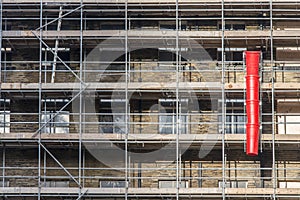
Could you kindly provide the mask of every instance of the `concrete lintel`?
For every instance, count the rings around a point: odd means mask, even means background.
[[[176,32],[172,30],[128,30],[128,37],[140,38],[145,37],[145,38],[154,37],[162,38],[167,37],[176,37]],[[266,38],[270,36],[270,31],[266,30],[243,30],[241,31],[225,31],[224,35],[227,38],[249,38],[247,39],[256,38],[260,38],[264,37]],[[221,31],[215,30],[217,31],[179,31],[179,36],[183,38],[197,37],[198,38],[212,38],[221,39],[222,35]],[[117,36],[122,37],[126,36],[126,31],[122,30],[83,30],[83,37],[106,37]],[[80,37],[80,31],[74,30],[68,30],[58,31],[53,30],[49,31],[43,31],[43,39],[54,39],[58,37]],[[3,38],[34,37],[33,32],[29,31],[3,31]],[[278,38],[291,37],[300,37],[299,30],[273,30],[273,36]],[[39,36],[39,31],[35,33]]]
[[[128,90],[150,90],[171,89],[176,88],[176,82],[132,82],[128,84]],[[211,82],[179,82],[179,89],[189,89],[187,88],[196,89],[203,89],[216,90],[221,89],[221,84],[216,82],[217,83]],[[39,83],[1,83],[0,86],[3,91],[8,90],[34,90],[39,89]],[[43,83],[41,86],[42,89],[47,90],[67,90],[80,89],[80,83],[73,82],[69,83]],[[122,82],[117,82],[112,83],[108,82],[104,82],[98,83],[94,82],[92,83],[87,83],[88,85],[87,89],[93,90],[94,89],[101,89],[110,90],[121,89],[125,89],[126,84]],[[279,89],[286,90],[298,90],[300,87],[300,83],[274,83],[274,89],[281,90]],[[225,90],[241,90],[245,89],[245,83],[225,83]],[[264,83],[261,85],[261,89],[268,90],[272,88],[272,83]]]
[[[246,195],[250,196],[255,195],[271,195],[275,192],[273,188],[225,188],[225,194],[234,196],[235,195]],[[176,188],[128,188],[128,195],[137,195],[135,196],[144,195],[151,195],[172,194],[176,195]],[[196,195],[222,195],[222,188],[181,188],[178,192],[182,195],[187,195],[191,194]],[[38,193],[38,187],[0,187],[0,194],[14,194],[18,195],[20,194],[33,195]],[[83,188],[88,191],[85,193],[88,195],[108,195],[112,196],[117,195],[121,195],[125,193],[125,188]],[[43,187],[41,190],[41,194],[63,194],[78,195],[78,188],[63,187],[59,188],[47,188]],[[277,195],[300,195],[300,188],[279,188],[275,190]]]
[[[179,0],[179,3],[197,3],[201,2],[206,3],[217,3],[221,4],[222,0]],[[224,0],[225,4],[227,2],[232,3],[236,2],[241,3],[241,2],[246,3],[252,3],[250,4],[256,3],[260,3],[264,2],[268,4],[269,0]],[[38,3],[41,1],[37,0],[3,0],[3,3]],[[128,0],[128,3],[160,3],[161,5],[162,1],[160,0]],[[101,0],[101,3],[124,3],[127,1],[125,0]],[[61,0],[45,0],[42,2],[49,3],[61,3]],[[83,3],[99,3],[99,0],[83,0]],[[65,3],[77,3],[79,4],[78,0],[64,0]],[[177,0],[165,0],[164,3],[170,3],[175,4]],[[273,2],[286,2],[286,0],[273,0]],[[299,0],[295,0],[292,2],[299,2]]]
[[[158,142],[166,142],[176,140],[176,135],[170,134],[128,134],[128,142],[140,141],[151,142],[151,141]],[[125,134],[98,134],[82,133],[82,139],[88,141],[108,141],[110,140],[121,141],[125,139]],[[209,135],[203,134],[184,134],[179,136],[179,140],[183,142],[186,141],[210,141],[214,142],[216,141],[221,141],[221,134],[213,134]],[[79,141],[79,135],[75,133],[69,134],[42,134],[41,137],[42,140],[58,140],[75,141]],[[27,140],[34,139],[32,137],[33,133],[7,133],[5,134],[0,134],[0,139],[4,141],[7,140]],[[286,134],[282,135],[278,134],[275,136],[275,140],[279,142],[300,141],[299,134]],[[245,134],[226,134],[225,137],[226,142],[231,143],[236,143],[240,141],[245,141]],[[272,134],[262,134],[261,141],[272,141]]]
[[[177,85],[176,86],[176,82],[133,82],[128,84],[128,90],[150,90],[171,89],[175,89]],[[179,82],[179,89],[211,89],[216,90],[221,89],[220,83],[206,82]],[[2,90],[34,90],[39,89],[39,83],[2,83],[0,85]],[[103,89],[108,90],[125,89],[126,84],[122,82],[112,83],[107,82],[103,83],[98,83],[95,82],[91,83],[87,83],[88,85],[86,89],[88,90]],[[43,83],[41,86],[42,89],[47,90],[65,90],[80,89],[80,83],[73,82],[75,83]],[[234,87],[240,87],[240,83],[239,85],[233,84],[233,86],[230,86],[230,89]]]

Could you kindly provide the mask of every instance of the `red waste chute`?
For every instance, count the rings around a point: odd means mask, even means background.
[[[259,120],[259,71],[260,55],[260,51],[245,51],[246,59],[246,69],[247,73],[246,78],[246,108],[247,114],[246,137],[247,138],[246,145],[246,151],[247,155],[252,156],[258,156],[259,130],[260,125]]]

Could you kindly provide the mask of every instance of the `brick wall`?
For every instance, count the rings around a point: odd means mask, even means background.
[[[271,161],[271,152],[264,151],[259,158],[254,159],[250,157],[245,156],[244,152],[239,150],[234,150],[227,152],[226,173],[226,181],[248,181],[248,188],[272,187],[271,177],[273,172],[269,169],[262,170],[262,168],[272,168]],[[11,187],[37,187],[38,163],[38,152],[36,147],[31,148],[6,148],[5,171],[6,180],[8,180]],[[221,153],[220,151],[212,151],[209,155],[202,159],[183,160],[181,164],[180,176],[182,181],[187,181],[188,187],[215,187],[219,187],[219,182],[222,181],[222,162],[219,158]],[[176,181],[176,164],[172,162],[168,164],[162,161],[153,161],[145,163],[130,163],[131,170],[129,171],[130,187],[138,187],[139,183],[144,187],[159,188],[159,181],[167,180],[172,181]],[[99,187],[99,180],[116,180],[123,181],[125,176],[124,172],[112,169],[97,160],[86,151],[85,155],[84,164],[82,164],[86,169],[83,173],[86,178],[84,181],[86,187]],[[300,175],[299,169],[300,165],[293,151],[288,158],[286,152],[282,151],[277,153],[281,160],[277,161],[277,176],[279,181],[292,181]],[[68,180],[70,187],[76,187],[76,183],[70,178],[47,153],[45,158],[42,150],[41,171],[42,176],[46,175],[47,177],[42,177],[41,181]],[[50,148],[48,149],[75,178],[78,174],[78,150],[75,148]],[[2,167],[2,153],[3,149],[0,150],[0,163]],[[43,169],[45,162],[48,169]],[[142,170],[137,169],[141,166]]]
[[[11,63],[6,64],[7,71],[2,71],[1,76],[2,82],[13,83],[39,83],[39,48],[32,48],[30,49],[18,49],[11,52]],[[57,61],[57,66],[56,71],[55,82],[61,82],[59,83],[68,82],[74,82],[75,76],[66,68],[64,66],[58,59]],[[47,69],[45,66],[45,62],[43,62],[41,80],[41,82],[51,82],[52,68],[52,60],[48,59]],[[79,59],[77,49],[71,49],[70,54],[70,60],[75,61]],[[74,70],[78,70],[80,65],[75,63],[70,64],[66,61],[67,65]],[[64,70],[63,72],[60,72],[60,68]],[[48,52],[49,56],[52,53]],[[10,62],[10,60],[7,61]]]
[[[39,126],[38,125],[38,99],[32,99],[22,98],[20,99],[13,99],[11,102],[11,114],[10,118],[11,124],[10,131],[16,133],[21,132],[33,132],[37,130]]]

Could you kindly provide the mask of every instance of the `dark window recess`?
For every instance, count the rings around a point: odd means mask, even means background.
[[[243,61],[243,52],[241,51],[226,51],[225,54],[225,60],[228,61]],[[222,58],[221,54],[223,53],[220,51],[218,51],[218,59],[220,62]]]
[[[11,65],[13,64],[11,63],[12,59],[12,52],[10,51],[1,51],[1,55],[2,61],[4,61],[6,62],[2,64],[2,66],[1,71],[4,72],[4,80],[2,81],[5,81],[6,77],[6,76],[5,72],[8,71],[16,70],[16,67]]]
[[[69,63],[70,59],[70,51],[58,51],[58,53],[57,54],[60,59],[56,59],[56,70],[67,70],[67,68],[60,60],[61,58],[61,60],[67,64]],[[46,70],[52,70],[53,63],[54,59],[54,54],[51,52],[49,51],[45,52],[44,50],[42,55],[43,61],[43,69]]]
[[[175,48],[174,47],[174,52],[166,50],[159,50],[158,55],[159,61],[163,61],[168,62],[166,61],[171,61],[175,62],[176,60]],[[181,57],[181,61],[185,61],[187,60],[183,57]]]
[[[284,65],[286,66],[281,66],[277,67],[277,69],[285,71],[298,71],[300,69],[300,65],[298,66]]]
[[[126,25],[122,22],[103,22],[102,24],[101,22],[100,29],[103,30],[124,30],[125,26]]]
[[[246,27],[245,24],[233,24],[232,27],[233,30],[245,30]]]
[[[169,51],[159,51],[159,61],[176,61],[176,55]]]
[[[11,22],[5,22],[7,23],[2,23],[2,30],[8,31],[6,30],[12,30],[12,26]]]
[[[16,70],[16,68],[17,67],[13,66],[8,65],[8,66],[3,67],[3,71],[9,71]]]
[[[176,28],[176,24],[174,23],[167,24],[163,23],[164,24],[160,24],[160,30],[175,30]]]
[[[212,59],[213,60],[217,60],[217,48],[207,48],[209,49],[205,49]]]
[[[107,69],[107,70],[111,71],[109,70],[118,71],[124,71],[125,69],[125,65],[123,64],[110,64]]]
[[[2,62],[3,61],[11,61],[12,59],[12,52],[10,51],[1,51]]]

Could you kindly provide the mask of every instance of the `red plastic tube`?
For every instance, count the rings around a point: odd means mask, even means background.
[[[246,137],[246,151],[247,155],[252,156],[258,156],[259,132],[260,123],[259,120],[259,69],[260,55],[260,51],[245,51],[246,59],[246,69],[247,73],[246,78],[246,108],[247,114]]]

